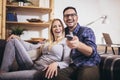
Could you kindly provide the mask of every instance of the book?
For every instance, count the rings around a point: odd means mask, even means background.
[[[6,20],[9,21],[17,21],[17,14],[14,12],[8,12],[6,16]]]

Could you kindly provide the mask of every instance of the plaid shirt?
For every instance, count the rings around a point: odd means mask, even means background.
[[[78,24],[77,23],[77,27],[74,29],[73,34],[74,35],[78,36],[79,40],[80,41],[87,45],[92,47],[93,51],[91,56],[87,57],[89,56],[86,56],[81,52],[76,49],[73,49],[71,52],[71,56],[73,63],[77,66],[94,66],[99,64],[100,62],[100,57],[97,51],[97,47],[95,43],[95,37],[94,33],[92,29],[87,27],[83,27]],[[69,34],[69,28],[67,28],[69,27],[65,28],[65,32],[67,32],[64,34]]]

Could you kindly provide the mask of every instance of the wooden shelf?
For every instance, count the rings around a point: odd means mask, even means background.
[[[8,24],[15,25],[27,25],[39,27],[45,27],[43,28],[49,27],[50,23],[48,22],[42,22],[44,23],[36,22],[20,22],[10,21],[5,22]]]
[[[30,9],[34,10],[37,10],[38,12],[45,13],[49,13],[53,10],[50,8],[43,8],[32,6],[22,6],[10,5],[6,5],[6,7],[10,9],[10,7],[13,11],[13,9],[16,10],[20,10],[18,11],[22,10],[26,9],[24,10],[28,9],[26,10],[32,10]]]
[[[40,0],[29,0],[34,3],[32,4],[34,5],[29,6],[31,5],[27,6],[19,6],[19,4],[17,3],[8,3],[7,0],[0,0],[0,5],[1,3],[0,7],[1,11],[0,12],[0,24],[1,22],[0,27],[0,38],[2,39],[6,39],[8,36],[10,32],[10,28],[20,26],[22,28],[29,29],[27,30],[31,32],[34,31],[38,32],[38,36],[41,37],[43,37],[44,36],[43,32],[44,33],[43,31],[45,30],[47,34],[50,24],[50,21],[53,20],[54,16],[54,0],[49,0],[47,4],[47,5]],[[31,19],[34,18],[38,18],[36,19],[40,18],[42,20],[47,22],[27,22],[26,18],[27,19]],[[17,15],[17,21],[13,21],[13,20],[10,21],[8,17],[11,15],[7,13],[13,13],[13,17],[15,16],[16,17]],[[28,37],[32,37],[32,35],[31,35]],[[15,13],[17,14],[14,15],[14,13]],[[47,38],[47,35],[45,37]]]

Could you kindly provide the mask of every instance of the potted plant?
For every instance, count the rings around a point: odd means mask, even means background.
[[[29,4],[33,5],[34,4],[30,1],[26,0],[12,0],[11,3],[20,3],[19,6],[23,6],[23,2],[25,5],[26,3]]]
[[[34,4],[30,1],[26,0],[22,1],[24,2],[24,6],[27,6],[32,5]]]
[[[23,31],[27,30],[18,26],[16,27],[12,27],[11,30],[11,34],[14,34],[19,36],[23,34]]]

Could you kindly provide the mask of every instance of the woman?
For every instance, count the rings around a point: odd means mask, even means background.
[[[70,62],[70,58],[69,56],[70,52],[70,48],[66,45],[66,39],[64,37],[64,28],[63,24],[60,19],[54,19],[52,22],[50,30],[50,37],[51,37],[49,41],[45,43],[43,48],[42,49],[42,54],[44,54],[40,57],[34,62],[31,59],[28,53],[27,53],[29,50],[36,49],[42,46],[41,45],[41,44],[34,45],[27,42],[25,42],[18,37],[14,35],[10,36],[8,39],[8,41],[5,50],[2,64],[1,69],[1,71],[4,71],[4,73],[1,73],[0,76],[0,80],[12,80],[10,79],[17,80],[25,80],[23,79],[36,80],[34,79],[38,72],[40,72],[44,70],[46,70],[46,77],[49,78],[54,75],[56,76],[57,75],[57,71],[58,67],[61,69],[66,67],[68,66]],[[9,72],[10,68],[11,67],[14,60],[15,58],[17,62],[19,67],[20,71]],[[64,56],[62,59],[63,54],[64,52]]]

